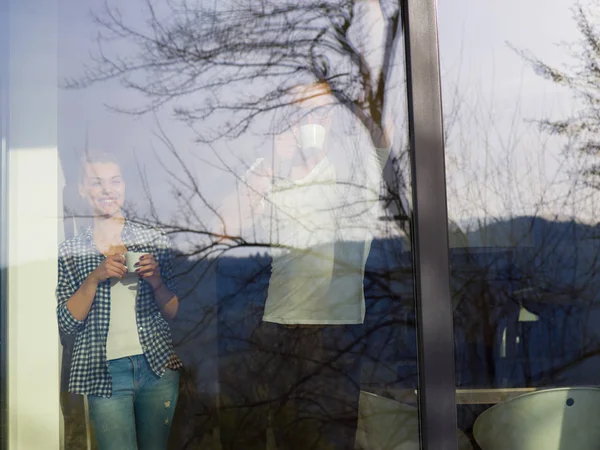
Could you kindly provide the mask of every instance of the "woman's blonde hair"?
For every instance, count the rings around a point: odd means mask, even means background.
[[[330,95],[332,91],[330,85],[325,81],[315,81],[317,82],[303,84],[299,84],[292,87],[289,92],[293,95],[296,101],[300,102],[308,99],[322,96],[326,96]]]

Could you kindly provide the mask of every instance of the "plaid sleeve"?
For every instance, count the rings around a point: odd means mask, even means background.
[[[64,256],[59,256],[58,263],[58,282],[56,290],[56,296],[58,301],[57,312],[58,323],[60,330],[66,334],[73,334],[83,327],[84,321],[77,320],[71,313],[67,307],[66,302],[76,293],[76,281],[74,276],[68,269]]]
[[[157,253],[156,258],[160,268],[161,276],[168,290],[177,295],[178,289],[174,274],[173,262],[174,258],[174,253],[172,249],[171,241],[165,233],[161,233],[160,237],[157,240]]]

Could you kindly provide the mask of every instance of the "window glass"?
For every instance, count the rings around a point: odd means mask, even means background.
[[[591,414],[599,391],[581,387],[597,385],[598,345],[597,211],[598,85],[598,2],[506,2],[496,4],[468,1],[440,4],[439,17],[443,96],[445,113],[447,182],[456,358],[457,396],[459,424],[485,450],[504,448],[590,448],[597,432],[595,426],[585,420]]]
[[[8,385],[16,415],[8,417],[10,445],[16,448],[111,448],[117,441],[120,448],[235,448],[336,449],[418,446],[417,361],[411,225],[412,215],[402,12],[397,1],[174,1],[25,0],[10,3],[10,102],[8,233],[11,255],[7,270],[14,290],[7,292],[10,352]],[[32,433],[32,424],[15,418],[35,410],[44,417],[44,433]]]

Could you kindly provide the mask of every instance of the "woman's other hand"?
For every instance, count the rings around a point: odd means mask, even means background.
[[[263,160],[255,164],[248,172],[245,178],[246,184],[250,192],[250,197],[262,198],[270,189],[273,173]]]
[[[136,264],[136,273],[142,278],[149,282],[153,288],[155,290],[162,286],[163,282],[162,277],[160,273],[160,268],[158,263],[152,254],[144,254]]]
[[[298,151],[297,129],[290,129],[274,137],[274,144],[275,154],[277,158],[281,161],[287,161],[291,160]]]

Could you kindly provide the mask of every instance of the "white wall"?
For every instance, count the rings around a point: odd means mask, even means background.
[[[56,250],[58,243],[57,199],[56,190],[59,183],[56,149],[51,148],[35,149],[12,149],[9,155],[8,236],[8,398],[8,436],[10,449],[59,449],[61,423],[59,399],[59,369],[60,348],[55,316]]]
[[[9,118],[7,207],[8,211],[8,335],[8,445],[11,450],[21,449],[52,450],[60,448],[61,418],[59,399],[59,369],[60,347],[55,315],[56,253],[62,227],[59,215],[60,207],[58,194],[62,181],[57,152],[57,50],[56,27],[57,4],[55,0],[10,0]]]

